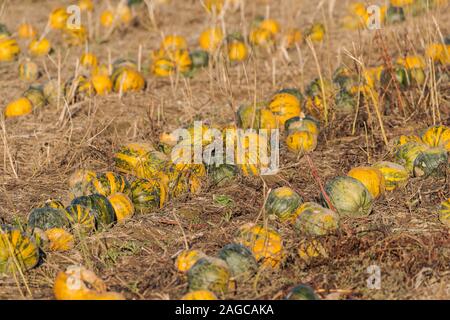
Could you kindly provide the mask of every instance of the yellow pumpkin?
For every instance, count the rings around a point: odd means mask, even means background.
[[[50,53],[51,49],[51,45],[50,41],[46,38],[43,38],[39,40],[34,39],[31,42],[28,47],[28,49],[31,55],[36,56],[44,56]]]
[[[102,12],[100,16],[100,23],[103,27],[108,28],[109,28],[113,25],[114,19],[114,13],[110,10],[106,10]]]
[[[16,40],[6,37],[1,38],[0,36],[0,61],[7,62],[15,60],[17,56],[18,56],[20,52],[20,48]]]
[[[196,290],[198,291],[193,291],[189,292],[182,297],[181,300],[217,300],[217,299],[216,295],[212,292],[208,290]]]
[[[276,20],[270,19],[266,19],[262,21],[261,21],[259,25],[259,28],[269,31],[270,33],[274,35],[278,34],[280,30],[280,26],[278,22]]]
[[[298,131],[291,133],[287,136],[286,140],[286,144],[288,148],[291,152],[298,153],[302,154],[309,153],[315,150],[317,146],[317,136],[311,132],[305,131]]]
[[[24,61],[19,65],[19,78],[24,81],[32,82],[36,80],[39,76],[40,75],[39,70],[39,68],[37,64],[28,59]]]
[[[306,262],[308,262],[314,259],[322,257],[327,257],[328,255],[326,250],[322,244],[317,240],[313,239],[314,240],[307,240],[303,239],[305,240],[301,240],[298,247],[297,252],[300,258]]]
[[[243,41],[239,41],[233,40],[235,41],[231,41],[228,45],[228,57],[230,61],[240,62],[245,60],[248,56],[248,50],[246,45]]]
[[[415,135],[401,135],[397,140],[395,143],[396,143],[396,146],[400,146],[410,142],[422,142],[420,137],[419,137]]]
[[[78,26],[80,27],[71,28],[67,28],[63,29],[64,31],[64,39],[66,43],[72,46],[80,46],[85,44],[87,40],[87,31],[85,27],[83,26]]]
[[[109,76],[99,74],[101,75],[93,75],[91,81],[93,86],[96,93],[97,94],[102,96],[107,94],[111,92],[112,90],[112,82]]]
[[[126,299],[120,294],[115,292],[107,292],[105,283],[91,271],[81,266],[70,266],[63,272],[59,272],[55,280],[53,289],[56,300],[122,300]]]
[[[281,237],[275,230],[261,226],[249,223],[241,227],[237,238],[237,242],[250,249],[255,257],[256,260],[261,262],[264,267],[270,267],[275,268],[279,266],[283,257],[283,242]]]
[[[181,36],[177,35],[167,35],[162,41],[160,46],[161,50],[166,51],[170,51],[183,50],[187,49],[187,42],[185,38]]]
[[[384,178],[385,184],[385,190],[392,191],[398,188],[404,187],[407,183],[409,179],[409,174],[406,168],[401,165],[391,162],[383,161],[375,164],[373,167],[379,169],[382,174]]]
[[[93,11],[94,9],[94,4],[92,0],[79,0],[78,5],[80,7],[81,11]]]
[[[199,43],[200,47],[206,51],[213,52],[219,48],[223,40],[223,33],[221,28],[217,27],[213,28],[210,28],[202,32],[199,38]]]
[[[34,38],[37,34],[37,30],[29,23],[23,23],[19,25],[18,30],[18,36],[23,39],[30,39]]]
[[[446,65],[450,64],[450,45],[446,45],[441,43],[432,43],[427,47],[426,52],[426,56],[432,59],[433,61],[441,63],[442,65]]]
[[[114,193],[108,197],[108,199],[114,209],[117,219],[118,222],[120,223],[131,218],[134,215],[135,211],[134,205],[128,196],[122,193]]]
[[[413,4],[414,0],[390,0],[390,4],[395,7],[405,7],[409,5]]]
[[[379,83],[381,79],[381,75],[384,69],[384,66],[380,66],[376,67],[371,67],[364,69],[363,74],[366,83],[369,87],[374,88],[376,84],[378,84]]]
[[[113,72],[112,76],[113,86],[113,90],[116,92],[137,92],[143,90],[145,86],[145,80],[140,72],[134,69],[127,67],[122,67]]]
[[[206,257],[206,256],[202,251],[193,249],[194,250],[186,250],[181,252],[178,256],[176,260],[175,265],[178,271],[184,273],[188,271],[199,259]]]
[[[173,54],[172,58],[177,68],[178,72],[183,73],[188,72],[192,67],[192,61],[188,51],[186,50],[176,50]]]
[[[97,58],[95,54],[88,52],[84,52],[86,53],[83,53],[80,59],[80,64],[84,67],[89,68],[93,68],[97,66]]]
[[[438,125],[440,126],[434,126],[427,129],[422,136],[422,141],[429,146],[434,147],[442,147],[446,149],[448,151],[450,151],[450,128],[442,125]]]
[[[162,77],[167,77],[175,73],[176,69],[176,66],[174,62],[169,59],[164,58],[160,58],[160,59],[154,61],[151,67],[152,69],[152,73],[157,76]]]
[[[301,43],[303,39],[303,36],[300,30],[296,29],[289,29],[284,35],[282,41],[282,46],[287,49],[290,49]]]
[[[321,42],[323,39],[325,35],[325,29],[324,25],[319,23],[314,23],[308,31],[307,34],[307,38],[314,42]]]
[[[367,189],[371,194],[374,199],[376,199],[380,196],[385,193],[385,182],[384,177],[382,173],[379,169],[372,167],[357,167],[349,170],[348,176],[352,177],[360,181]]]
[[[74,239],[73,235],[69,233],[69,232],[62,228],[52,228],[45,231],[46,236],[49,242],[48,245],[48,249],[51,251],[66,251],[71,250],[74,246]]]
[[[33,108],[30,100],[24,97],[23,97],[14,101],[7,105],[4,111],[5,117],[8,118],[26,115],[31,113]]]
[[[258,28],[254,28],[251,32],[249,36],[249,40],[252,45],[259,46],[265,46],[273,44],[274,40],[273,34],[268,30],[266,29]]]
[[[236,132],[234,144],[235,148],[235,162],[245,176],[259,176],[263,170],[269,168],[268,157],[270,156],[268,151],[269,143],[265,137],[253,131],[242,135],[237,134]],[[268,158],[267,159],[261,158],[261,152],[265,150]]]
[[[294,95],[287,93],[279,93],[274,95],[271,101],[268,106],[269,110],[274,114],[277,120],[279,128],[284,128],[286,121],[292,118],[300,115],[301,111],[301,107],[299,99]]]
[[[407,56],[403,58],[398,58],[396,62],[397,64],[402,66],[406,68],[407,69],[414,69],[416,68],[423,69],[427,66],[424,60],[421,56]]]
[[[49,20],[49,26],[53,29],[57,30],[61,30],[65,28],[66,27],[69,16],[65,8],[58,8],[54,10],[50,13]]]

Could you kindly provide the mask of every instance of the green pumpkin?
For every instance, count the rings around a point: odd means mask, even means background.
[[[80,230],[83,233],[90,233],[95,229],[96,225],[95,210],[92,209],[86,206],[81,205],[77,204],[72,204],[66,208],[66,216],[69,221],[72,228],[76,230]]]
[[[40,205],[40,208],[45,207],[49,207],[59,209],[64,209],[64,205],[60,200],[54,199],[48,199]]]
[[[297,217],[295,221],[295,226],[302,234],[310,236],[321,236],[329,234],[335,232],[339,227],[339,215],[335,212],[329,209],[323,207],[316,203],[309,202],[302,205],[297,211]]]
[[[45,207],[33,209],[29,215],[28,220],[27,226],[32,229],[38,228],[45,231],[50,229],[57,228],[64,228],[69,226],[69,222],[66,217],[66,213],[64,209],[59,208]]]
[[[220,259],[224,260],[227,264],[235,280],[236,279],[240,279],[244,280],[254,275],[258,269],[258,265],[256,260],[254,256],[250,250],[244,246],[239,244],[228,244],[220,250],[218,255]]]
[[[288,300],[318,300],[320,299],[315,292],[310,286],[304,285],[299,285],[292,289],[288,294],[285,299]]]
[[[204,290],[208,290],[218,295],[224,295],[228,291],[230,284],[231,272],[226,262],[221,259],[209,257],[199,259],[187,272],[189,291]]]
[[[25,97],[30,100],[33,106],[34,109],[42,107],[46,104],[46,100],[43,92],[41,88],[41,87],[34,86],[30,86],[21,96]]]
[[[268,196],[265,206],[265,210],[269,216],[276,217],[282,221],[286,221],[292,218],[295,211],[303,201],[302,199],[295,191],[288,187],[281,187],[272,190]]]
[[[93,179],[90,182],[89,190],[93,193],[100,194],[107,197],[115,193],[129,194],[130,190],[130,186],[126,178],[117,173],[111,172],[104,172],[106,173],[99,174]]]
[[[91,194],[93,195],[83,196],[76,198],[72,201],[71,205],[80,205],[89,208],[94,212],[96,221],[96,228],[101,229],[111,225],[116,222],[116,217],[115,212],[110,202],[105,196],[97,194]]]
[[[446,149],[438,147],[434,147],[420,152],[414,161],[414,176],[419,177],[425,176],[426,177],[431,176],[435,176],[440,177],[445,176],[447,170],[449,158],[448,157],[448,153]]]
[[[344,90],[342,90],[336,95],[335,100],[335,109],[337,113],[344,114],[353,114],[355,111],[358,104],[358,100],[357,97]]]
[[[236,166],[231,164],[222,164],[218,166],[212,165],[208,167],[208,173],[209,177],[214,185],[218,186],[222,186],[227,184],[229,182],[234,180],[237,174],[238,170]]]
[[[33,268],[38,264],[40,256],[39,248],[31,238],[27,236],[18,229],[10,226],[0,226],[0,274],[13,274],[17,277],[19,277],[18,273],[19,269],[23,272]]]
[[[339,176],[328,181],[325,186],[325,191],[330,199],[332,204],[336,209],[340,216],[358,217],[370,215],[373,203],[373,199],[370,193],[362,183],[356,179],[348,176]],[[326,203],[324,198],[322,202]]]
[[[208,52],[202,50],[198,50],[191,53],[190,52],[190,57],[192,61],[192,65],[194,69],[197,69],[207,67],[209,62],[209,56]]]
[[[393,24],[397,23],[402,22],[405,20],[405,14],[403,8],[399,7],[389,6],[389,7],[386,14],[386,22],[389,24]]]
[[[414,164],[416,159],[418,155],[429,148],[426,144],[420,143],[412,141],[402,145],[398,147],[396,151],[395,156],[399,163],[405,167],[410,173],[414,173]]]
[[[167,185],[163,181],[156,179],[150,180],[140,179],[136,179],[131,185],[131,199],[136,209],[144,209],[161,208],[165,203],[168,197],[168,192]]]

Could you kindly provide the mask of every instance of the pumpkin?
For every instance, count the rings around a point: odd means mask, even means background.
[[[172,60],[165,58],[161,58],[156,60],[152,63],[152,64],[151,68],[154,75],[161,77],[167,77],[175,73],[176,69],[176,65],[175,64]]]
[[[286,140],[286,144],[289,150],[292,152],[300,154],[309,153],[315,150],[317,146],[317,135],[307,131],[298,131],[291,133],[287,136]]]
[[[289,220],[293,218],[293,214],[298,207],[302,203],[302,199],[295,191],[288,187],[281,187],[274,189],[269,193],[265,206],[266,213],[270,216],[275,217],[283,221]]]
[[[382,173],[379,169],[371,167],[357,167],[352,169],[348,172],[348,176],[352,177],[360,181],[367,189],[370,193],[375,200],[382,195],[385,191],[385,184],[384,177]]]
[[[120,67],[115,70],[112,75],[113,90],[116,92],[137,92],[143,90],[145,87],[146,83],[141,73],[134,69],[127,67]]]
[[[264,135],[261,135],[255,132],[251,132],[242,134],[238,131],[236,138],[235,148],[235,162],[245,176],[259,176],[264,170],[269,168],[269,143]],[[265,156],[260,152],[264,152],[264,148],[267,151]]]
[[[313,240],[309,240],[303,239],[305,240],[300,241],[297,251],[297,252],[299,256],[303,261],[307,263],[316,258],[323,257],[327,257],[328,255],[325,249],[322,244],[318,241],[314,239]]]
[[[246,224],[240,228],[236,241],[251,250],[256,260],[262,263],[262,266],[274,268],[278,267],[283,257],[283,242],[281,237],[275,230],[261,226],[252,224]]]
[[[174,62],[178,72],[184,74],[192,70],[192,62],[191,57],[188,50],[177,50],[169,54],[170,57],[173,61]]]
[[[266,109],[264,103],[260,103],[255,105],[244,105],[240,106],[237,112],[237,122],[239,127],[245,129],[253,128],[254,129],[273,129],[277,128],[277,120],[274,114],[270,110]]]
[[[37,57],[44,56],[50,53],[52,49],[50,41],[46,38],[43,38],[39,39],[35,39],[31,41],[28,47],[28,50],[30,54]]]
[[[202,164],[186,164],[181,163],[173,165],[169,168],[167,174],[168,174],[169,182],[168,183],[170,196],[175,198],[183,194],[189,193],[192,194],[197,194],[201,191],[202,185],[203,180],[206,175],[206,167]]]
[[[319,298],[315,292],[310,286],[304,285],[303,284],[295,287],[290,291],[286,297],[286,300],[319,300]]]
[[[133,204],[128,195],[121,193],[114,193],[107,198],[110,202],[115,212],[117,220],[119,223],[129,219],[134,215],[135,211],[135,209]]]
[[[78,5],[80,7],[81,11],[93,11],[94,9],[94,4],[92,0],[79,0]]]
[[[112,172],[104,172],[106,173],[99,174],[94,178],[90,182],[90,192],[100,194],[106,197],[116,193],[125,193],[125,194],[129,193],[130,186],[126,178],[116,173]]]
[[[396,60],[396,64],[400,65],[406,68],[407,69],[423,69],[427,66],[422,56],[413,55],[415,56],[411,56],[401,57]]]
[[[0,62],[8,62],[12,61],[16,59],[20,52],[20,48],[16,40],[6,37],[0,37]]]
[[[80,60],[81,67],[82,66],[88,68],[93,68],[97,66],[98,62],[96,55],[90,52],[84,52],[81,57]]]
[[[76,204],[74,205],[69,205],[66,209],[66,216],[72,228],[77,232],[79,231],[84,234],[88,234],[94,230],[96,226],[96,221],[95,217],[96,211],[86,206]]]
[[[230,282],[231,274],[229,267],[223,260],[210,257],[205,257],[198,260],[187,272],[189,291],[208,290],[218,295],[224,295],[228,290],[231,284]]]
[[[32,230],[38,228],[44,231],[55,228],[65,228],[69,226],[69,220],[67,219],[65,210],[61,208],[43,207],[34,209],[29,213],[27,226]]]
[[[63,91],[61,87],[56,80],[51,80],[44,84],[43,89],[43,93],[45,98],[47,102],[53,105],[57,105],[58,103],[58,99],[60,99],[63,95]]]
[[[74,46],[80,46],[85,44],[87,40],[88,37],[87,28],[81,25],[77,27],[68,27],[64,29],[63,37],[65,42],[69,45]]]
[[[147,180],[143,179],[137,179],[131,183],[131,198],[134,205],[137,209],[158,208],[162,208],[167,200],[168,196],[168,187],[165,181],[158,179]]]
[[[288,134],[299,131],[306,131],[312,133],[312,134],[317,136],[319,133],[319,123],[317,120],[310,116],[305,116],[307,117],[294,117],[286,121],[285,126],[285,130],[286,130]]]
[[[248,50],[246,45],[245,42],[237,40],[230,40],[227,46],[228,52],[228,57],[230,61],[235,62],[241,62],[246,60],[248,56]]]
[[[8,228],[0,226],[0,274],[5,273],[9,273],[16,274],[17,270],[26,271],[31,269],[37,265],[39,261],[39,249],[32,239],[29,238],[18,229],[14,228]]]
[[[402,135],[396,139],[395,144],[397,146],[401,146],[410,142],[414,142],[421,143],[421,138],[415,135]]]
[[[62,251],[62,252],[70,250],[74,247],[74,238],[72,234],[71,234],[63,228],[51,228],[53,229],[45,230],[45,234],[49,242],[48,245],[48,250],[51,251]]]
[[[45,201],[40,205],[41,209],[43,207],[49,207],[59,209],[64,209],[64,205],[63,204],[60,200],[54,199],[49,199]]]
[[[450,228],[450,198],[443,202],[442,201],[439,211],[439,219],[446,227]]]
[[[301,109],[301,100],[295,95],[291,93],[287,92],[279,92],[272,97],[271,101],[268,106],[268,108],[275,116],[280,127],[284,128],[286,121],[292,118],[300,115]]]
[[[285,49],[290,49],[294,48],[302,42],[303,38],[303,36],[300,30],[293,28],[295,29],[291,29],[287,30],[282,39],[282,47],[287,48]]]
[[[21,23],[18,28],[18,36],[23,39],[30,39],[34,38],[37,34],[37,30],[29,23]]]
[[[26,115],[31,113],[33,108],[32,104],[30,100],[24,97],[22,97],[8,104],[4,110],[4,114],[6,118],[8,118]]]
[[[196,262],[202,258],[206,257],[206,256],[202,251],[194,249],[190,250],[185,250],[181,252],[178,256],[176,260],[175,265],[178,271],[184,273],[188,271]]]
[[[24,81],[33,82],[38,79],[40,75],[39,68],[37,64],[29,60],[24,60],[19,66],[19,78]]]
[[[330,209],[324,208],[318,204],[310,202],[307,202],[299,207],[294,214],[296,218],[295,221],[295,227],[303,234],[310,236],[321,236],[329,234],[335,232],[339,227],[339,215]]]
[[[335,98],[335,109],[337,113],[346,115],[349,114],[353,114],[358,104],[358,100],[356,95],[348,92],[344,90],[340,90],[337,94]],[[317,104],[317,105],[321,107],[321,102]],[[315,101],[311,103],[314,105],[316,105]],[[312,105],[309,109],[314,108]]]
[[[311,41],[316,42],[321,42],[323,39],[325,35],[326,30],[324,25],[320,23],[315,23],[308,29],[306,33],[306,37],[310,39]]]
[[[237,173],[237,168],[235,165],[229,164],[223,164],[219,165],[213,165],[209,166],[208,173],[208,175],[214,185],[218,186],[222,186],[233,180],[236,177]]]
[[[112,90],[112,82],[109,76],[107,75],[93,75],[91,81],[93,86],[96,93],[97,94],[101,96],[105,95],[111,92]]]
[[[405,7],[410,5],[413,4],[414,0],[390,0],[390,4],[395,7]]]
[[[428,146],[422,143],[410,142],[405,144],[398,147],[395,154],[396,159],[411,173],[413,173],[415,160],[419,154],[429,148]]]
[[[426,177],[431,176],[435,176],[440,177],[445,176],[447,170],[448,164],[449,159],[447,150],[443,148],[439,147],[434,147],[420,152],[414,161],[414,176],[419,177],[425,176]]]
[[[325,186],[325,191],[330,199],[332,204],[341,216],[358,217],[369,215],[372,209],[373,199],[370,193],[367,189],[361,182],[354,178],[346,176],[339,176],[328,181]]]
[[[218,254],[219,258],[225,261],[229,268],[234,279],[238,280],[242,279],[243,280],[249,278],[255,274],[258,268],[257,262],[251,251],[247,248],[239,244],[228,244],[221,249]]]
[[[192,67],[195,69],[203,68],[209,65],[209,56],[208,52],[201,50],[197,50],[190,53],[190,59],[192,62]]]
[[[422,134],[421,138],[424,143],[431,147],[442,147],[446,149],[448,151],[450,151],[450,128],[445,126],[439,125],[441,126],[434,126],[429,128]]]
[[[202,49],[209,52],[213,52],[215,51],[220,47],[222,42],[224,38],[223,33],[221,28],[217,27],[213,28],[211,28],[207,29],[200,34],[199,40],[199,44]]]
[[[46,100],[44,95],[42,89],[39,87],[30,86],[22,95],[24,97],[28,99],[31,103],[34,109],[40,108],[46,104]]]
[[[65,28],[66,27],[69,16],[65,8],[57,8],[52,11],[49,17],[49,26],[53,29],[60,30]]]
[[[259,23],[258,27],[262,29],[267,30],[274,35],[278,34],[280,31],[280,26],[278,22],[276,20],[272,19],[264,19]]]
[[[164,51],[173,51],[187,49],[187,42],[185,38],[181,36],[177,35],[168,35],[166,36],[165,36],[161,43],[160,48]]]
[[[1,23],[0,24],[0,38],[4,37],[8,37],[12,35],[11,34],[8,29],[6,25]]]
[[[101,229],[106,227],[116,222],[117,219],[115,214],[114,209],[109,201],[105,196],[97,194],[90,194],[92,195],[78,197],[72,200],[71,205],[79,205],[84,206],[91,209],[94,213],[96,221],[96,228]]]
[[[274,40],[274,36],[269,30],[260,28],[254,28],[250,33],[249,37],[249,41],[252,45],[257,46],[269,46],[273,44]]]
[[[379,169],[384,178],[385,184],[385,189],[388,191],[392,191],[398,188],[404,187],[407,183],[409,178],[409,174],[405,167],[396,163],[384,161],[376,163],[372,167]]]
[[[114,19],[114,13],[110,10],[105,10],[101,13],[100,18],[100,23],[103,27],[108,28],[109,28],[113,25]]]
[[[81,75],[76,77],[72,77],[68,79],[64,86],[64,94],[68,102],[76,102],[84,99],[89,97],[93,94],[94,90],[91,81],[85,77]]]
[[[181,300],[217,300],[217,299],[216,295],[212,292],[207,290],[199,290],[195,291],[189,292],[182,297]]]
[[[106,284],[91,271],[81,266],[69,266],[66,271],[58,273],[54,282],[53,291],[56,299],[59,300],[124,300],[125,298],[119,293],[106,291]]]
[[[73,198],[89,194],[89,188],[91,180],[96,179],[96,174],[94,171],[83,169],[81,169],[74,172],[69,178],[68,184],[69,184],[71,198]]]
[[[430,58],[435,62],[442,64],[444,66],[450,64],[450,46],[447,44],[437,43],[433,43],[428,46],[426,50],[426,56]]]

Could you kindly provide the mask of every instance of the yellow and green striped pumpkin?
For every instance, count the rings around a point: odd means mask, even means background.
[[[76,231],[80,231],[83,233],[89,233],[93,231],[96,226],[95,211],[88,207],[83,205],[75,204],[71,204],[66,209],[66,214],[72,228]]]
[[[417,157],[420,153],[428,149],[429,147],[422,143],[413,142],[409,142],[405,144],[398,147],[395,154],[396,159],[408,170],[408,172],[412,174],[414,171],[414,164]]]
[[[101,229],[111,225],[116,222],[116,217],[114,209],[108,199],[104,196],[97,194],[93,194],[86,196],[82,196],[74,199],[71,204],[74,205],[79,205],[87,207],[94,211],[96,223],[96,228]]]
[[[249,278],[255,274],[258,268],[257,262],[251,251],[246,247],[240,244],[233,243],[225,246],[218,252],[218,257],[226,262],[230,270],[232,275],[235,280],[245,280]]]
[[[442,147],[446,149],[448,151],[450,151],[450,128],[442,125],[438,125],[440,126],[435,126],[431,127],[424,132],[422,136],[422,140],[423,142],[431,147]]]
[[[288,187],[281,187],[274,189],[269,193],[265,206],[266,213],[271,217],[279,218],[282,221],[286,221],[294,218],[295,211],[299,206],[302,202],[302,199],[295,191]]]
[[[372,210],[373,198],[368,190],[361,182],[354,178],[347,176],[338,176],[328,181],[325,186],[325,191],[330,199],[332,204],[340,215],[341,216],[357,217],[366,216],[370,214]]]
[[[247,105],[243,105],[238,109],[237,114],[237,119],[239,128],[247,129],[251,128],[256,129],[273,129],[277,128],[277,122],[275,117],[273,113],[265,107],[265,103],[261,103],[254,105],[253,104]]]
[[[158,179],[147,180],[143,179],[137,179],[131,183],[131,193],[132,201],[136,209],[162,208],[167,200],[168,196],[168,188],[165,181]]]
[[[187,274],[189,291],[208,290],[218,295],[223,296],[228,290],[231,284],[230,282],[231,278],[231,272],[226,262],[221,259],[209,257],[204,257],[197,261],[189,270]]]
[[[285,130],[286,130],[288,134],[299,131],[306,131],[317,136],[319,133],[319,122],[315,119],[313,117],[307,116],[305,117],[294,117],[286,121],[285,126]]]
[[[55,228],[64,228],[69,226],[69,222],[67,218],[65,209],[60,208],[46,207],[38,208],[32,210],[29,215],[27,225],[31,230],[38,228],[44,231]]]
[[[439,219],[446,227],[450,228],[450,199],[449,197],[446,201],[442,202],[439,211]]]
[[[192,194],[198,194],[201,190],[203,183],[203,181],[206,176],[206,167],[202,164],[177,164],[170,167],[167,172],[168,177],[168,181],[169,193],[171,197],[175,198],[187,193]]]
[[[446,149],[439,147],[434,147],[423,151],[419,153],[414,162],[414,176],[419,177],[425,176],[426,177],[431,176],[435,176],[440,177],[445,175],[448,165],[448,153]]]
[[[295,214],[296,214],[295,227],[303,234],[309,236],[321,236],[329,234],[335,231],[339,228],[339,222],[340,218],[337,213],[329,209],[323,207],[316,203],[311,202],[307,202],[298,208]]]
[[[60,200],[54,199],[48,199],[42,203],[40,207],[49,207],[59,209],[64,209],[64,205]]]
[[[22,271],[26,271],[36,266],[39,261],[39,249],[32,239],[23,234],[19,229],[3,226],[0,225],[0,274],[5,273],[17,273],[19,268]]]
[[[69,180],[69,184],[70,194],[71,198],[74,198],[89,194],[89,187],[91,180],[97,177],[94,171],[83,169],[81,169],[76,171],[70,176]]]
[[[392,162],[384,161],[380,161],[372,166],[380,170],[384,178],[385,184],[385,189],[388,191],[392,191],[398,188],[404,187],[407,183],[409,179],[409,174],[405,167],[399,164]]]
[[[108,197],[108,199],[114,209],[117,219],[118,222],[122,222],[126,220],[131,218],[134,214],[135,213],[135,209],[133,204],[129,197],[126,194],[122,193],[114,193]]]
[[[126,178],[119,174],[112,172],[104,172],[106,173],[99,174],[91,180],[90,185],[90,192],[100,194],[107,197],[113,194],[118,193],[123,193],[128,194],[130,187],[128,182]]]
[[[19,78],[24,81],[32,82],[38,79],[40,75],[39,69],[38,65],[35,62],[28,60],[22,62],[19,66]]]
[[[26,98],[31,102],[34,109],[42,107],[46,104],[46,100],[43,92],[41,87],[33,86],[31,86],[21,95]]]

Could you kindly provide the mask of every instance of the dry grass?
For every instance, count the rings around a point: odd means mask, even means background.
[[[24,223],[31,209],[48,198],[60,198],[68,203],[67,177],[77,168],[89,168],[99,171],[113,169],[112,155],[121,144],[135,140],[157,141],[159,132],[170,131],[198,118],[221,126],[235,120],[233,112],[240,104],[267,99],[275,90],[285,87],[305,87],[308,82],[318,76],[315,58],[306,44],[291,53],[289,62],[280,53],[274,60],[264,51],[257,51],[245,65],[226,66],[218,56],[216,68],[207,68],[190,79],[156,79],[148,74],[148,51],[157,47],[162,34],[181,33],[195,48],[199,32],[209,24],[201,5],[195,1],[173,1],[172,6],[160,9],[153,22],[129,30],[112,33],[107,43],[92,43],[89,48],[107,64],[109,53],[113,60],[120,57],[138,59],[140,45],[143,53],[142,67],[149,83],[145,93],[96,97],[71,106],[48,106],[27,117],[2,123],[0,157],[0,222]],[[323,297],[362,299],[450,299],[450,233],[439,222],[435,213],[436,206],[450,195],[450,179],[412,179],[405,189],[390,193],[376,203],[373,214],[361,220],[344,222],[340,233],[322,240],[329,255],[307,264],[299,259],[295,251],[301,238],[290,226],[274,224],[284,237],[287,256],[281,270],[264,270],[253,279],[241,285],[226,297],[232,299],[272,299],[282,297],[290,287],[300,282],[312,285]],[[111,289],[123,292],[129,299],[177,299],[186,292],[186,280],[173,268],[174,256],[187,245],[213,255],[224,245],[231,242],[239,226],[258,217],[268,189],[288,182],[307,200],[314,200],[320,193],[316,179],[311,175],[306,157],[298,161],[282,147],[281,158],[282,169],[279,179],[239,179],[235,184],[219,188],[210,185],[197,196],[187,196],[172,202],[162,210],[145,215],[140,215],[128,223],[80,240],[76,248],[67,253],[47,253],[44,264],[24,275],[31,292],[26,298],[51,299],[53,279],[58,271],[73,263],[82,263],[98,272]],[[409,134],[436,122],[436,105],[443,124],[450,125],[449,83],[440,85],[437,96],[425,90],[404,93],[405,114],[383,114],[379,118],[372,106],[361,106],[353,131],[354,114],[342,119],[330,110],[327,127],[321,132],[318,149],[311,156],[322,181],[337,175],[343,175],[352,167],[390,158],[389,147],[385,145],[380,125],[381,120],[388,141],[400,134]],[[253,17],[267,12],[263,3],[270,3],[270,16],[286,22],[290,26],[307,27],[311,22],[325,18],[330,33],[324,43],[314,45],[322,76],[327,80],[340,62],[354,63],[345,52],[363,59],[365,67],[383,62],[383,54],[371,32],[347,32],[337,27],[337,20],[328,18],[327,6],[317,7],[308,1],[283,0],[247,1],[244,25],[240,13],[224,17],[228,29],[246,32]],[[417,51],[421,52],[429,39],[438,39],[435,18],[442,34],[450,34],[449,11],[441,10],[382,30],[389,55],[393,57]],[[0,20],[12,29],[24,18],[44,30],[48,13],[62,1],[27,1],[16,4],[9,1]],[[0,64],[0,106],[23,93],[28,86],[17,79],[17,64]],[[22,280],[4,277],[0,281],[0,299],[20,298],[27,292]],[[74,73],[76,62],[83,48],[59,48],[62,61],[61,75],[64,80]],[[382,274],[381,290],[371,290],[366,287],[367,267],[373,264],[380,265]],[[58,68],[46,58],[39,62],[56,80]],[[213,200],[220,195],[227,195],[234,201],[225,207]],[[333,18],[342,14],[346,1],[337,1]],[[144,10],[138,15],[145,18],[149,14]],[[49,34],[57,44],[56,34]],[[67,108],[61,119],[62,108]]]

